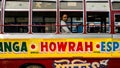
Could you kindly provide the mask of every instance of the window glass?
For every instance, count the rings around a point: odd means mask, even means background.
[[[4,31],[7,33],[27,33],[28,31],[28,12],[7,12],[9,11],[5,12],[5,21],[4,26],[5,24],[4,28]]]
[[[1,8],[1,0],[0,1],[0,10]]]
[[[83,5],[82,1],[60,1],[60,9],[64,9],[63,10],[65,9],[76,10],[83,10]]]
[[[120,1],[118,2],[112,2],[112,8],[115,9],[119,9],[120,11]]]
[[[89,1],[87,2],[86,3],[86,10],[89,11],[109,11],[110,7],[109,9],[109,2],[107,1]]]
[[[44,65],[33,63],[28,64],[30,63],[26,64],[22,64],[24,65],[20,66],[20,68],[46,68]]]
[[[15,21],[14,17],[6,17],[5,20],[5,24],[10,23],[11,21],[11,23],[15,22]]]
[[[120,33],[120,15],[115,15],[115,31],[116,33]]]
[[[55,22],[56,24],[56,19],[55,14],[57,13],[53,12],[33,12],[33,32],[36,33],[55,33],[56,29]]]
[[[46,1],[42,0],[44,1],[38,0],[34,0],[33,3],[33,9],[55,9],[56,7],[56,1]]]
[[[85,1],[96,2],[104,2],[109,0],[87,0]]]
[[[60,19],[61,17],[61,23],[60,21],[61,27],[61,32],[64,33],[82,33],[83,31],[83,12],[61,12],[60,15],[61,13],[60,17],[61,15]],[[67,14],[67,20],[66,21],[63,19],[65,14],[66,16]],[[63,21],[65,22],[62,22]]]
[[[18,23],[23,24],[27,23],[25,24],[27,24],[28,22],[28,18],[26,17],[19,17],[16,19]]]
[[[87,32],[90,33],[108,33],[109,32],[109,28],[110,28],[108,19],[109,17],[108,18],[109,14],[108,12],[87,12]]]
[[[56,18],[54,17],[46,17],[45,20],[46,25],[45,23],[46,27],[45,28],[46,33],[52,33],[56,31],[56,25],[55,27]]]
[[[29,0],[6,0],[6,9],[28,9],[29,7]]]
[[[30,65],[25,68],[45,68],[39,65]]]

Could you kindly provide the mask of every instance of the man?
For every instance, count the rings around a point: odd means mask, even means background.
[[[68,19],[68,18],[67,14],[63,14],[61,22],[61,32],[64,33],[71,33],[71,32],[68,28],[66,24],[66,23]]]

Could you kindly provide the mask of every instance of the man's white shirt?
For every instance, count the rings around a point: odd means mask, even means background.
[[[62,32],[68,33],[72,33],[71,32],[66,25],[66,21],[65,23],[62,19],[61,22]],[[62,27],[62,25],[63,25],[63,26]]]

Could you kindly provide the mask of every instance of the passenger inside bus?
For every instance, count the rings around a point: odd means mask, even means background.
[[[61,23],[61,32],[64,33],[71,33],[70,29],[68,28],[66,23],[68,19],[68,15],[67,14],[63,14],[62,17],[60,25]]]

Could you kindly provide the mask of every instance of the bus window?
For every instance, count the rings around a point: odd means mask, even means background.
[[[117,1],[111,0],[113,1],[112,4],[112,9],[116,10],[120,10],[120,1],[119,0]]]
[[[4,32],[9,33],[27,33],[28,31],[28,12],[12,12],[6,11],[5,14],[5,19],[4,28]]]
[[[120,15],[115,15],[115,31],[116,33],[120,33]]]
[[[108,12],[87,12],[87,32],[90,33],[105,33],[109,32],[109,27],[108,16],[109,16]]]
[[[27,68],[42,68],[42,67],[35,65],[31,65],[29,66],[25,67]]]
[[[56,1],[51,0],[53,1],[49,0],[51,1],[43,0],[33,0],[33,18],[32,25],[33,23],[32,28],[33,33],[55,33],[56,29],[56,23],[55,25],[56,21]]]
[[[55,33],[56,29],[55,26],[56,28],[55,23],[56,21],[55,12],[35,12],[37,11],[33,12],[33,26],[32,31],[35,33]]]
[[[81,12],[64,12],[66,13],[62,12],[61,13],[61,19],[62,21],[62,17],[65,13],[66,15],[67,13],[68,19],[65,23],[66,23],[66,25],[62,25],[61,23],[61,29],[62,31],[62,27],[67,27],[71,32],[72,33],[82,33],[83,31],[83,13]]]
[[[54,1],[48,0],[50,1],[44,0],[33,0],[33,9],[52,9],[56,9],[56,1]],[[50,11],[51,10],[49,10],[49,11]]]
[[[73,0],[64,0],[60,1],[60,17],[61,23],[60,21],[61,27],[61,29],[60,29],[62,33],[70,33],[68,32],[73,33],[82,33],[83,31],[83,25],[82,27],[83,23],[83,4],[82,0],[78,0],[80,1],[76,0],[72,1]],[[68,20],[63,22],[66,24],[62,24],[63,20],[62,19],[64,14],[67,14],[68,19],[66,19]],[[70,11],[68,10],[72,10],[72,12]]]
[[[72,17],[72,32],[75,33],[82,33],[83,31],[83,19],[82,14],[81,12],[81,16],[77,17]]]
[[[40,26],[40,25],[44,25],[43,18],[41,15],[40,16],[38,12],[33,12],[33,18],[32,18],[33,20],[32,20],[33,22],[32,22],[32,25],[33,25],[32,30],[34,33],[41,33],[41,32],[44,33],[45,32],[45,26]],[[38,25],[39,25],[39,26]]]
[[[82,0],[61,0],[60,3],[60,9],[65,10],[63,9],[68,10],[74,10],[72,11],[79,10],[83,10],[83,5]]]
[[[28,63],[21,65],[20,68],[46,68],[44,65],[35,63]]]
[[[1,0],[0,1],[0,9],[1,9]],[[1,10],[0,10],[0,11],[1,11]]]
[[[47,33],[55,33],[56,29],[55,22],[56,22],[56,18],[54,17],[45,17],[45,24],[46,22],[45,26],[46,24],[45,31]]]
[[[16,9],[24,9],[22,10],[26,9],[29,9],[29,0],[6,0],[6,4],[5,9],[9,10]]]
[[[28,14],[29,4],[29,0],[6,0],[5,3],[6,1],[5,6],[5,17],[4,22],[5,20],[4,25],[4,32],[7,33],[27,33],[28,31]]]

